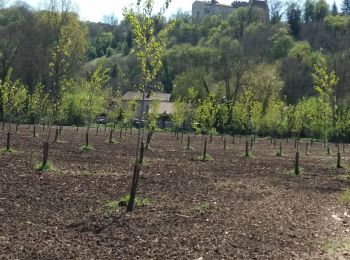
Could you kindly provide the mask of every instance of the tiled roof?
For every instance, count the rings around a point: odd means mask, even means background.
[[[159,114],[171,115],[173,113],[174,109],[173,102],[161,102],[159,108]]]

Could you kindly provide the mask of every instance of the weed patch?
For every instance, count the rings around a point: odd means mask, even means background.
[[[339,198],[341,202],[348,205],[349,203],[350,205],[350,190],[348,189],[344,190],[341,193]]]
[[[112,201],[108,201],[103,205],[105,210],[109,213],[118,213],[121,209],[122,207],[126,207],[130,198],[130,196],[128,195],[126,195],[117,200]],[[150,204],[151,203],[149,199],[148,198],[144,198],[142,199],[136,196],[134,204],[136,206],[146,206]]]
[[[83,151],[91,151],[95,149],[90,145],[85,145],[79,148]]]
[[[53,163],[50,161],[48,161],[46,165],[43,165],[42,162],[35,164],[35,165],[34,169],[39,172],[44,172],[49,171],[54,169]]]

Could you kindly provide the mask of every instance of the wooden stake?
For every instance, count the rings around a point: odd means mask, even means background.
[[[299,163],[299,152],[296,152],[295,167],[295,175],[299,175],[300,174]]]
[[[11,133],[9,132],[8,131],[7,135],[6,150],[9,151],[10,151],[10,145]]]
[[[48,142],[44,142],[43,147],[43,158],[42,167],[45,167],[47,164],[48,160],[49,144]]]
[[[204,144],[203,156],[203,160],[204,162],[206,158],[207,148],[207,140],[206,138]]]
[[[187,150],[190,150],[190,135],[188,135],[187,140]]]
[[[245,152],[245,157],[249,157],[249,142],[250,141],[246,140],[246,145],[245,149],[246,147]]]

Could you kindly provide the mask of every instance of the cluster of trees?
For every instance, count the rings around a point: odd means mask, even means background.
[[[273,97],[266,102],[262,100],[250,89],[246,89],[236,102],[229,102],[212,92],[204,99],[199,99],[199,92],[192,88],[190,88],[187,96],[191,98],[179,100],[175,102],[173,118],[175,129],[182,128],[185,124],[189,125],[197,131],[203,134],[208,134],[214,131],[218,131],[222,134],[253,134],[292,137],[302,137],[309,136],[327,141],[332,138],[336,141],[349,141],[350,120],[348,111],[341,111],[337,104],[335,89],[339,79],[333,71],[328,74],[326,66],[327,65],[323,64],[319,66],[315,66],[312,75],[314,83],[314,89],[317,95],[301,99],[294,105],[282,100],[277,96]],[[340,118],[339,114],[344,114]]]
[[[27,92],[23,108],[32,110],[29,97],[41,96],[40,107],[45,107],[43,103],[50,103],[50,113],[39,111],[49,116],[37,115],[28,117],[33,122],[38,122],[44,118],[54,118],[53,122],[63,124],[90,124],[96,114],[82,108],[90,99],[99,104],[93,107],[104,108],[98,111],[114,111],[109,117],[119,117],[124,113],[105,108],[110,104],[119,104],[115,97],[128,90],[140,89],[140,86],[162,86],[165,91],[173,94],[174,99],[197,107],[201,100],[213,99],[219,105],[215,125],[221,131],[226,127],[218,118],[227,112],[229,130],[245,133],[252,132],[279,135],[289,135],[293,133],[300,135],[325,136],[324,132],[316,128],[321,96],[327,94],[331,99],[326,117],[332,118],[327,125],[327,136],[348,136],[346,124],[348,120],[350,83],[350,3],[346,0],[338,11],[337,5],[329,6],[325,0],[307,0],[302,5],[297,2],[283,3],[278,0],[270,1],[270,22],[263,21],[261,9],[238,8],[227,17],[209,16],[200,21],[193,21],[189,13],[178,12],[169,20],[160,15],[150,15],[148,22],[152,27],[151,34],[162,40],[160,45],[154,45],[148,35],[144,35],[147,45],[163,49],[159,52],[151,47],[146,54],[135,38],[135,21],[126,16],[120,23],[114,16],[106,16],[102,23],[80,22],[69,0],[48,0],[45,7],[46,11],[36,11],[21,1],[11,6],[0,5],[0,79],[3,85],[9,84],[10,74],[17,88],[24,85]],[[317,72],[316,68],[321,68],[326,75],[336,75],[331,89],[321,94],[314,77]],[[94,72],[99,71],[101,61],[108,70],[104,72],[108,77],[98,90],[94,89]],[[9,114],[1,104],[0,111],[4,118],[17,118],[7,120],[19,120],[18,111]],[[6,99],[4,89],[0,94],[2,100]],[[192,110],[192,118],[197,114]],[[158,57],[154,53],[162,53]]]

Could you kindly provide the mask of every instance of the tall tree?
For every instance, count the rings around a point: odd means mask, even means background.
[[[304,21],[305,23],[309,23],[313,21],[315,18],[315,8],[316,10],[315,1],[313,0],[306,0],[304,4]]]
[[[105,100],[103,96],[102,89],[106,84],[109,80],[109,68],[105,68],[105,61],[102,61],[94,72],[89,80],[86,80],[82,83],[86,92],[84,96],[82,101],[83,107],[83,111],[86,116],[87,123],[86,140],[85,148],[88,149],[89,147],[88,139],[89,131],[91,125],[96,116],[101,112],[103,107],[103,103]]]
[[[319,21],[323,21],[324,18],[330,13],[330,9],[328,3],[327,4],[326,0],[318,0],[316,4],[315,12],[316,18]]]
[[[347,16],[350,15],[350,0],[343,0],[343,2],[341,8],[343,14]]]
[[[282,1],[278,0],[273,0],[269,2],[270,20],[272,24],[276,24],[281,22],[282,21],[283,11],[283,5]]]
[[[301,10],[298,4],[296,3],[292,3],[288,6],[287,11],[287,19],[291,29],[293,35],[297,38],[298,38],[300,33],[301,27]]]
[[[42,26],[47,26],[48,35],[51,39],[51,45],[49,51],[50,57],[49,61],[50,81],[50,92],[54,107],[54,113],[57,117],[60,107],[60,101],[62,97],[62,90],[63,82],[69,78],[77,67],[86,49],[86,27],[79,22],[78,17],[73,11],[72,5],[70,0],[50,0],[47,4],[46,11],[41,12],[39,18]]]
[[[134,55],[136,56],[141,76],[140,82],[138,85],[139,90],[143,93],[141,113],[141,121],[143,118],[144,102],[146,93],[149,89],[150,85],[155,79],[162,65],[161,60],[162,55],[167,42],[168,32],[174,27],[174,23],[170,23],[168,27],[156,34],[156,22],[160,19],[172,0],[166,0],[163,6],[154,19],[154,0],[136,0],[136,7],[139,11],[138,13],[133,9],[125,9],[124,12],[125,19],[130,23],[133,36]],[[140,153],[139,154],[141,143],[141,127],[138,132],[138,136],[137,140],[134,172],[130,197],[127,208],[127,211],[132,211],[134,204],[142,159],[139,157]]]
[[[339,15],[338,14],[338,8],[336,2],[337,1],[334,1],[332,7],[332,11],[331,11],[333,16]]]

